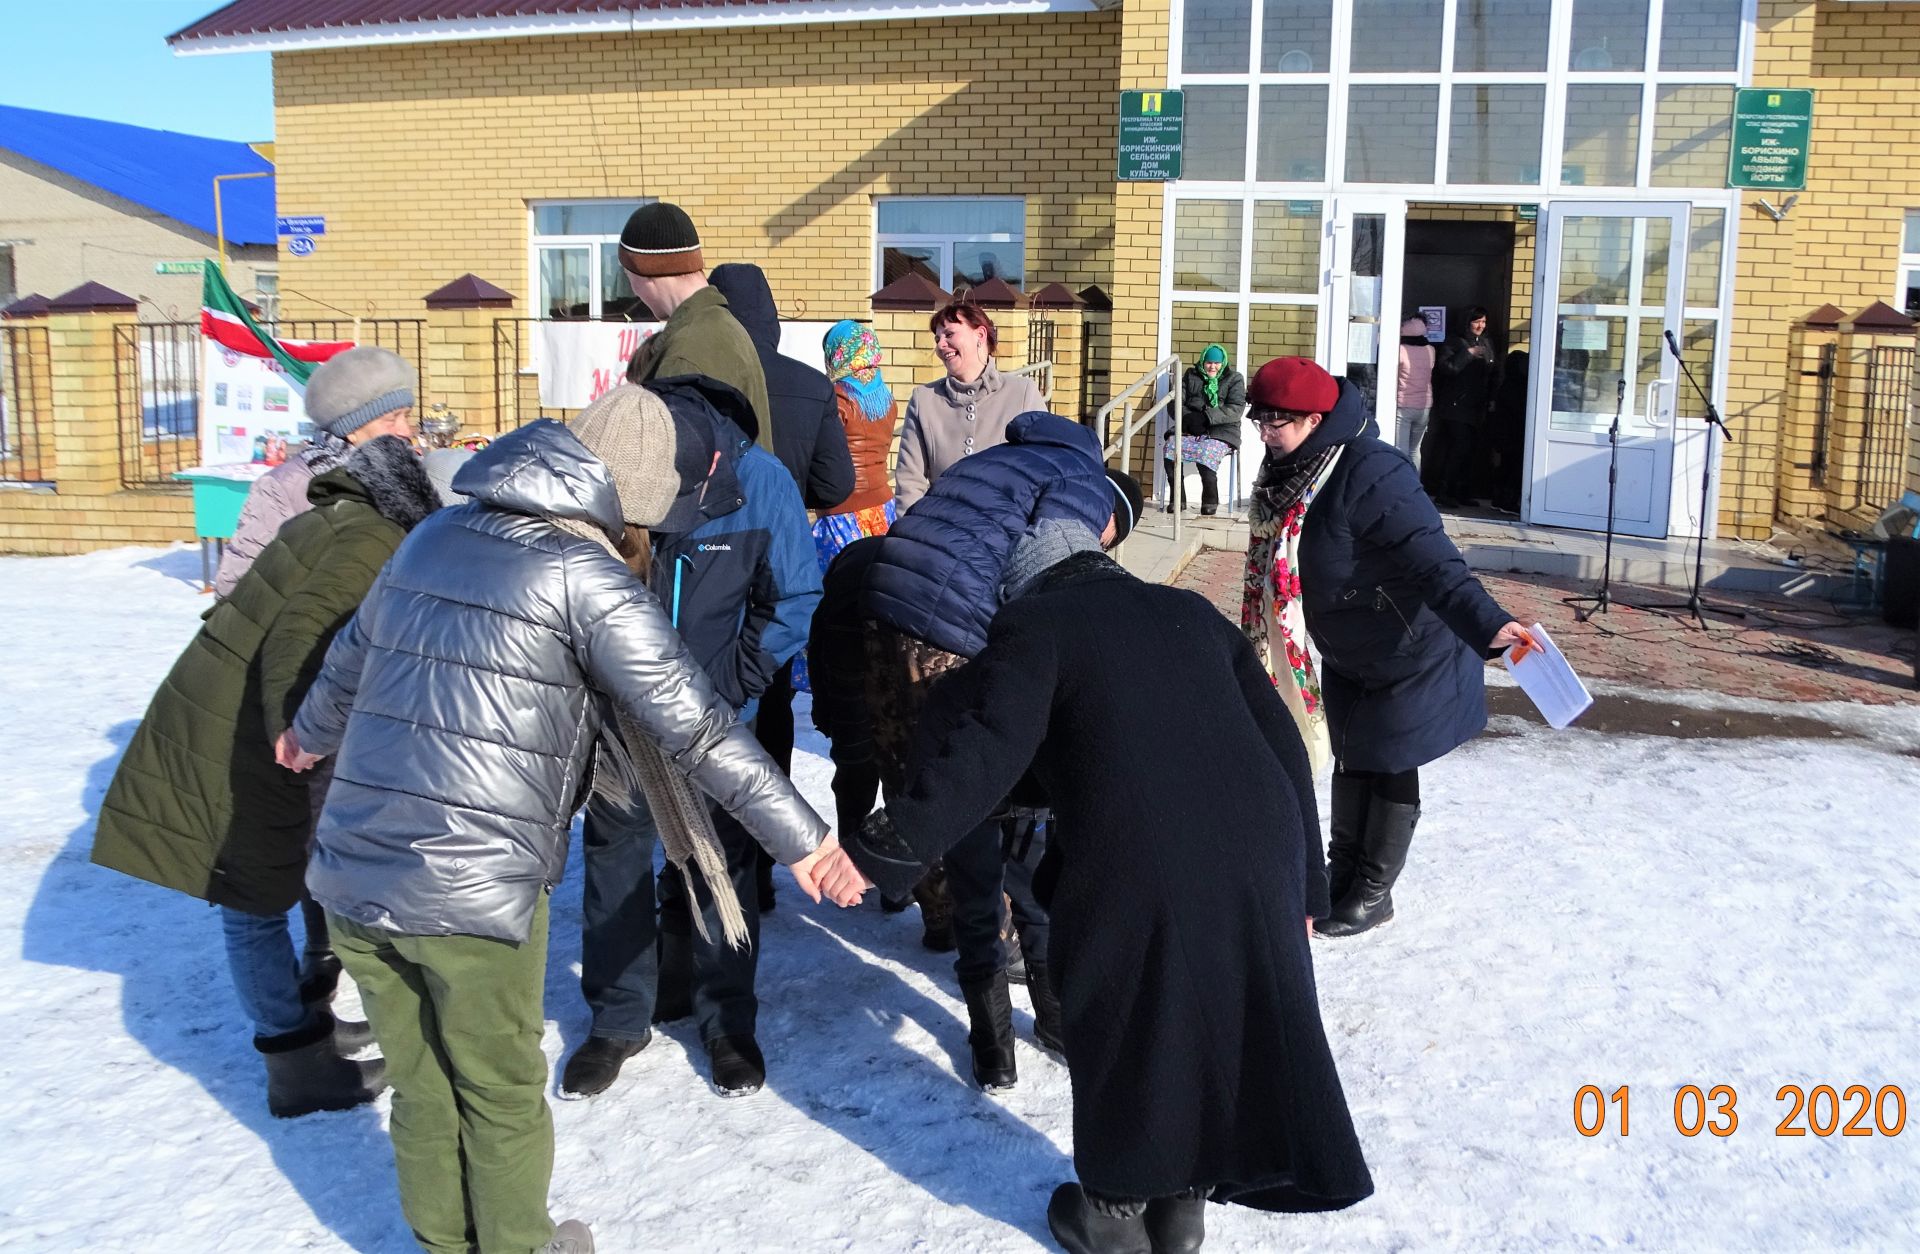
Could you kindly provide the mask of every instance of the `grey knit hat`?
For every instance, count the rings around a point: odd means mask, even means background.
[[[406,360],[390,350],[373,346],[360,346],[341,352],[317,367],[306,385],[304,401],[307,417],[315,426],[343,438],[386,413],[415,405],[416,371]]]
[[[588,405],[568,424],[574,435],[608,467],[621,503],[623,520],[636,526],[653,527],[665,517],[680,487],[674,464],[676,441],[673,419],[665,403],[647,389],[631,383],[620,385]]]

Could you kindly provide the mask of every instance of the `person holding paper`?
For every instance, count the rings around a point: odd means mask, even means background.
[[[1328,860],[1333,910],[1314,927],[1320,936],[1354,936],[1394,917],[1390,891],[1405,863],[1421,810],[1418,770],[1484,730],[1486,718],[1482,661],[1528,639],[1527,632],[1486,593],[1446,534],[1411,462],[1380,438],[1365,395],[1305,358],[1282,358],[1262,365],[1249,389],[1252,415],[1267,451],[1254,490],[1242,623],[1304,735],[1316,771],[1330,759],[1334,766]],[[1319,653],[1320,670],[1306,644],[1308,636]]]

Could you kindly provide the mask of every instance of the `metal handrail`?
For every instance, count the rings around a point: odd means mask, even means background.
[[[1098,411],[1095,421],[1096,427],[1105,437],[1109,415],[1164,375],[1169,379],[1166,393],[1140,414],[1126,423],[1117,440],[1109,440],[1103,450],[1103,459],[1110,459],[1118,452],[1122,473],[1130,473],[1130,456],[1133,438],[1143,427],[1156,422],[1162,411],[1171,411],[1172,431],[1179,432],[1183,421],[1181,387],[1181,359],[1177,353],[1161,360],[1147,373],[1129,385]],[[1176,473],[1170,485],[1170,499],[1173,515],[1173,539],[1177,548],[1181,540],[1183,475]]]
[[[1053,381],[1054,363],[1051,359],[1031,363],[1002,373],[1009,375],[1020,375],[1033,377],[1037,388],[1043,398],[1050,399]]]

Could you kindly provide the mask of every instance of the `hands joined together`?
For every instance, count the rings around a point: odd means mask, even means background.
[[[290,727],[280,734],[275,743],[275,760],[281,766],[296,773],[305,772],[322,760],[322,756],[304,751],[294,730]]]
[[[829,834],[810,855],[789,867],[800,888],[816,903],[824,897],[842,908],[860,904],[863,892],[874,886],[859,870],[833,834]]]
[[[873,887],[841,847],[836,837],[830,833],[819,846],[805,858],[789,867],[801,890],[817,903],[824,898],[843,908],[859,904],[865,890]],[[305,772],[322,760],[322,756],[304,751],[294,730],[290,727],[279,735],[274,746],[276,763],[295,773]]]

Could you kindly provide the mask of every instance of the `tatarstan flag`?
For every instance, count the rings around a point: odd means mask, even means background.
[[[244,304],[227,282],[214,261],[203,262],[203,306],[201,316],[201,329],[204,336],[237,353],[276,359],[289,377],[303,386],[318,364],[355,345],[350,341],[320,341],[280,340],[268,334],[257,325]]]

